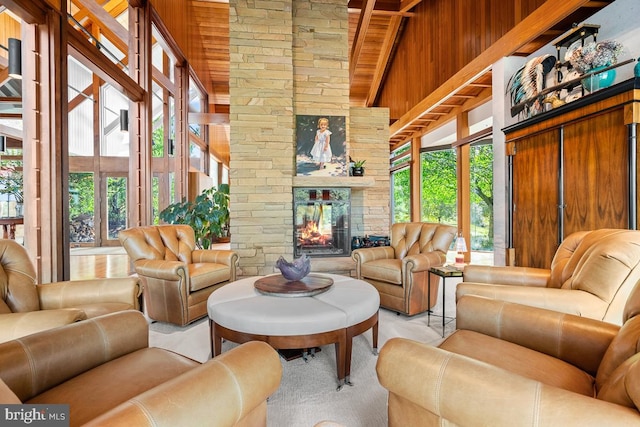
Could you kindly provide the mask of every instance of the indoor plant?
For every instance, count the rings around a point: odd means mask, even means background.
[[[204,249],[208,249],[213,242],[227,241],[229,237],[229,184],[221,184],[218,189],[212,187],[204,190],[201,194],[197,196],[193,202],[185,200],[170,205],[160,212],[159,216],[162,221],[172,224],[185,224],[189,225],[194,229],[196,241],[198,246]]]
[[[363,176],[364,174],[364,165],[366,161],[367,160],[355,160],[352,169],[352,175],[355,176]]]

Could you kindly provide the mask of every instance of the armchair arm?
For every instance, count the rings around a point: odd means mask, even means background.
[[[29,312],[0,314],[0,343],[15,339],[38,332],[73,323],[88,318],[83,310],[68,308],[70,309],[50,310],[45,310]]]
[[[203,250],[197,249],[192,252],[192,261],[195,263],[215,263],[227,265],[232,266],[236,265],[238,261],[238,255],[235,251],[227,250]]]
[[[517,344],[568,362],[595,376],[601,361],[609,345],[618,332],[619,326],[591,319],[539,308],[497,300],[473,296],[463,296],[457,303],[456,327],[477,332]]]
[[[542,308],[589,318],[603,320],[609,306],[608,302],[584,290],[556,288],[521,286],[481,284],[464,282],[457,285],[456,292],[456,300],[465,295],[474,295]],[[623,316],[620,316],[620,324]]]
[[[392,247],[388,246],[376,246],[378,247],[364,248],[357,249],[352,252],[352,257],[356,262],[361,264],[372,261],[380,259],[391,259],[395,258],[395,251]]]
[[[521,267],[507,266],[503,267],[476,265],[467,265],[464,271],[464,282],[471,282],[492,284],[515,285],[545,287],[550,277],[551,272],[547,269],[527,267]]]
[[[446,255],[438,251],[432,251],[405,257],[402,261],[403,273],[414,273],[428,270],[431,267],[443,265],[446,260]]]
[[[57,328],[48,330],[0,344],[0,377],[23,402],[54,386],[74,377],[88,370],[136,350],[148,347],[148,324],[143,314],[134,310],[130,310],[97,317]]]
[[[116,278],[70,281],[36,285],[41,309],[45,310],[67,308],[71,308],[86,304],[107,303],[121,303],[128,304],[134,309],[139,309],[138,297],[141,295],[140,279],[136,277],[127,277],[123,278]]]
[[[139,275],[155,279],[177,281],[188,278],[188,272],[186,264],[180,261],[150,260],[142,259],[134,262],[134,266],[135,270]]]
[[[377,364],[377,373],[381,385],[389,390],[389,425],[422,425],[427,418],[440,426],[442,418],[457,426],[485,426],[506,427],[539,425],[586,426],[608,425],[615,419],[617,425],[637,425],[640,421],[640,416],[636,410],[546,385],[476,360],[424,344],[400,338],[392,338],[382,347]]]
[[[124,403],[86,424],[84,426],[163,426],[172,427],[202,425],[217,427],[237,425],[266,425],[266,399],[278,389],[281,380],[282,368],[277,353],[265,342],[253,341],[234,348],[218,356],[202,365],[148,391]]]
[[[192,261],[195,263],[214,263],[226,265],[230,267],[231,276],[229,280],[231,282],[236,280],[236,270],[239,260],[239,256],[235,251],[227,250],[194,250],[192,254]]]

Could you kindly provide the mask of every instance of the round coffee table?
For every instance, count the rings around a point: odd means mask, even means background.
[[[326,274],[316,274],[333,280],[333,285],[324,292],[309,296],[291,297],[265,294],[256,290],[254,284],[260,277],[245,278],[228,284],[214,291],[208,298],[207,305],[210,325],[212,356],[220,355],[223,339],[238,343],[256,340],[267,342],[276,349],[305,349],[335,343],[338,383],[338,391],[345,384],[351,385],[350,378],[352,338],[372,328],[373,342],[373,352],[377,355],[379,295],[376,289],[366,282],[345,276]]]

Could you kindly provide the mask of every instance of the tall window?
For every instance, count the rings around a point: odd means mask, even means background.
[[[471,192],[470,196],[471,216],[471,239],[472,261],[479,261],[474,257],[481,257],[491,265],[494,261],[486,257],[492,257],[494,235],[493,230],[494,219],[493,200],[493,147],[491,138],[472,143],[470,151],[470,186]]]
[[[392,223],[407,222],[411,221],[410,184],[410,172],[409,163],[411,159],[410,148],[410,143],[391,152],[391,189]]]
[[[421,221],[442,223],[455,225],[457,222],[457,190],[456,167],[456,154],[454,149],[446,148],[421,153],[422,188],[421,189]]]

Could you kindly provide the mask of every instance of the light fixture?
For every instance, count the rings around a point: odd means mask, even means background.
[[[456,250],[457,252],[455,258],[455,265],[458,266],[463,266],[465,265],[464,260],[464,255],[468,250],[465,239],[461,234],[457,237],[456,242]]]
[[[0,152],[5,152],[6,150],[6,138],[4,135],[0,135]]]
[[[129,123],[128,110],[124,109],[121,109],[119,118],[120,124],[120,130],[123,132],[127,132],[129,129]]]
[[[8,72],[10,77],[17,79],[22,79],[22,63],[21,44],[21,40],[14,38],[8,38]]]
[[[168,140],[168,153],[171,157],[172,156],[175,154],[175,146],[174,139],[170,138]]]

